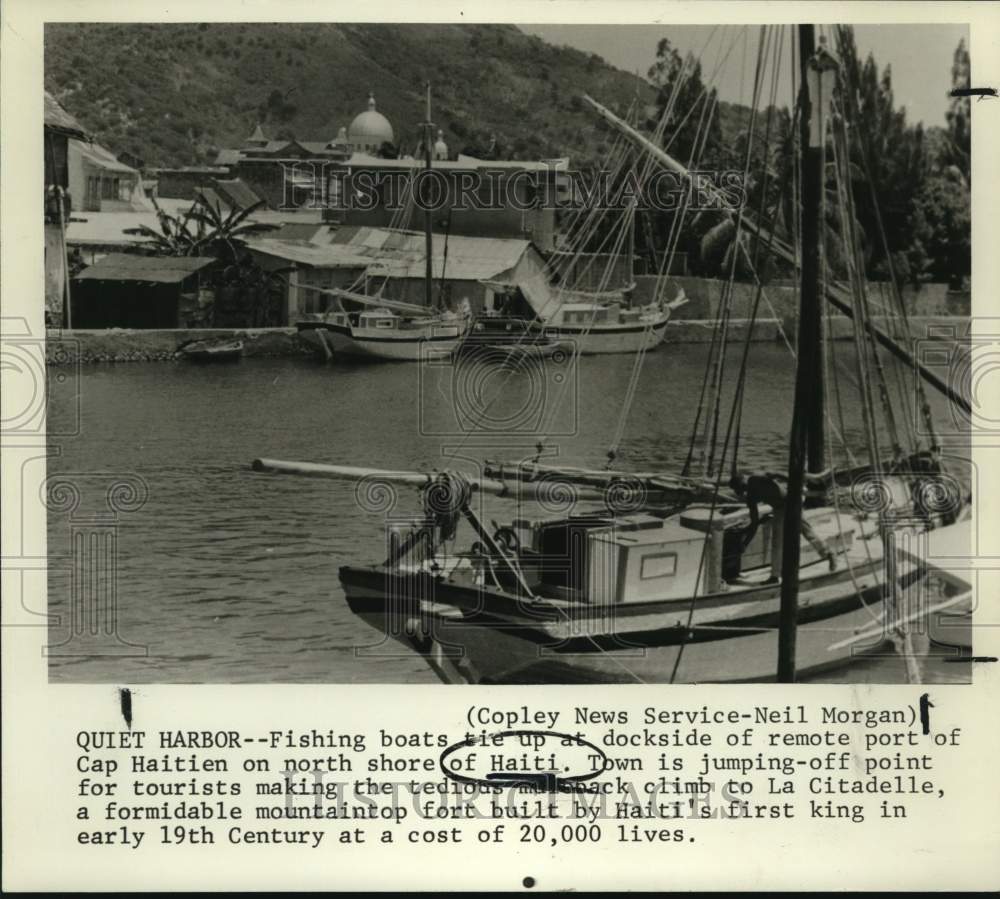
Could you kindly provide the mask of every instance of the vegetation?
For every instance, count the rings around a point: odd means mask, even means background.
[[[144,225],[126,230],[127,234],[143,238],[139,247],[142,251],[159,256],[208,256],[219,261],[210,280],[217,299],[212,307],[204,311],[204,325],[234,324],[261,327],[277,324],[280,318],[279,303],[286,269],[267,271],[255,262],[247,246],[246,239],[276,229],[274,225],[249,221],[252,214],[265,204],[261,201],[247,208],[236,207],[226,210],[200,195],[193,207],[181,216],[170,215],[156,205],[159,230]]]
[[[584,91],[622,112],[638,93],[649,103],[654,92],[646,82],[573,48],[552,46],[509,25],[445,25],[240,23],[194,24],[71,24],[47,24],[45,35],[45,86],[103,143],[116,152],[131,151],[152,167],[213,162],[220,148],[240,146],[259,121],[268,136],[291,135],[303,140],[330,140],[364,108],[370,91],[374,91],[379,109],[393,123],[398,152],[413,153],[421,137],[420,124],[425,117],[425,83],[432,82],[434,119],[452,149],[488,149],[495,135],[501,158],[571,156],[579,163],[598,158],[608,136],[577,98]]]
[[[841,64],[839,109],[845,114],[850,144],[848,168],[856,217],[854,226],[861,239],[868,277],[885,280],[892,271],[902,281],[942,280],[959,287],[970,275],[970,143],[968,98],[953,98],[944,129],[910,125],[894,98],[891,67],[881,70],[872,56],[861,62],[849,27],[838,31],[837,51]],[[700,66],[684,59],[663,39],[649,76],[657,88],[656,117],[667,116],[664,145],[673,155],[704,170],[744,170],[750,127],[749,110],[743,110],[743,130],[727,135],[737,115],[719,116],[716,122],[707,117],[717,98],[702,82]],[[769,108],[757,112],[747,171],[747,209],[774,224],[786,238],[791,235],[794,207],[790,191],[796,147],[789,110]],[[724,277],[744,255],[736,254],[734,226],[718,214],[687,216],[679,249],[687,251],[693,272]],[[827,168],[826,256],[836,277],[845,277],[847,264],[836,206],[835,167],[831,161]],[[963,41],[955,51],[951,86],[969,86],[969,57]],[[669,235],[674,216],[659,213],[652,234]],[[653,255],[664,248],[640,245],[640,251]],[[737,277],[749,276],[747,267],[736,264]],[[792,274],[778,265],[776,273]]]
[[[263,200],[245,208],[236,207],[224,211],[220,205],[210,203],[204,196],[200,196],[187,212],[179,216],[168,214],[153,200],[158,219],[159,231],[145,225],[125,230],[125,233],[143,238],[142,248],[153,255],[170,256],[212,256],[226,263],[235,263],[248,252],[245,239],[276,229],[275,225],[249,221],[251,215],[265,205]]]
[[[587,172],[603,160],[616,140],[579,98],[585,92],[651,131],[666,114],[665,147],[684,163],[697,161],[702,169],[743,170],[749,145],[748,209],[790,233],[794,144],[789,110],[776,105],[759,110],[750,136],[751,110],[721,101],[705,84],[699,62],[681,56],[665,37],[646,80],[613,68],[596,55],[550,45],[509,25],[280,24],[72,24],[46,25],[46,86],[104,145],[142,157],[149,166],[211,163],[220,148],[240,145],[258,122],[269,136],[330,139],[363,108],[369,91],[375,90],[379,109],[394,123],[395,142],[379,149],[384,158],[414,152],[420,142],[427,80],[433,83],[433,116],[451,148],[486,159],[571,157],[575,168]],[[843,83],[860,102],[856,120],[850,123],[852,189],[868,274],[884,278],[892,268],[900,278],[916,282],[930,278],[961,284],[970,274],[970,122],[968,98],[953,98],[944,129],[911,125],[894,96],[891,70],[859,57],[849,28],[837,33]],[[697,274],[728,274],[735,253],[733,229],[709,214],[686,218],[679,245]],[[674,220],[672,213],[643,216],[636,226],[637,250],[656,265]],[[963,42],[956,50],[951,75],[953,86],[969,86],[969,55]],[[841,270],[837,219],[828,220],[827,254],[836,272]],[[189,240],[182,231],[162,232],[165,253]],[[881,227],[870,187],[876,184]],[[194,218],[185,225],[196,230],[202,225]],[[771,274],[791,274],[777,266]]]

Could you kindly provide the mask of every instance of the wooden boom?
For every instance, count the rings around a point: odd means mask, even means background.
[[[259,458],[253,460],[251,467],[254,472],[325,478],[354,481],[369,479],[409,486],[420,489],[432,485],[440,472],[425,473],[294,461]],[[506,482],[490,478],[466,477],[472,491],[486,493],[501,497],[533,500],[549,485],[517,482]],[[595,500],[604,498],[604,490],[590,487],[578,487],[575,491],[575,498],[583,500]]]

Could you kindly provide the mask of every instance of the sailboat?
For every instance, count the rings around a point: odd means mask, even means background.
[[[634,205],[628,209],[618,237],[612,244],[608,266],[600,276],[596,289],[575,284],[564,283],[563,276],[567,268],[574,270],[576,262],[587,257],[588,241],[596,227],[607,214],[595,201],[594,208],[585,207],[580,210],[568,238],[569,245],[575,249],[569,255],[573,265],[551,261],[529,273],[519,271],[517,281],[483,281],[495,294],[519,298],[518,305],[531,311],[528,327],[530,337],[536,342],[570,348],[580,355],[626,354],[642,353],[654,349],[664,341],[672,312],[688,301],[682,288],[670,302],[658,293],[649,302],[639,305],[633,301],[636,285],[634,281],[613,289],[609,284],[614,259],[625,258],[630,279],[634,265],[633,233],[635,210]],[[584,267],[587,272],[594,266],[592,255]],[[488,329],[491,322],[480,319]]]
[[[634,283],[620,289],[590,291],[553,285],[553,274],[545,267],[513,283],[494,281],[484,283],[498,294],[520,295],[534,314],[528,323],[528,335],[535,340],[570,347],[579,355],[599,355],[644,352],[655,348],[664,341],[671,312],[688,301],[682,289],[669,303],[659,297],[641,306],[633,305],[630,298],[634,290]]]
[[[426,474],[365,470],[364,477],[421,488],[423,514],[390,524],[389,555],[381,564],[341,566],[338,574],[350,610],[377,631],[421,654],[441,679],[449,683],[692,682],[788,681],[819,674],[892,645],[906,649],[913,621],[969,606],[973,588],[963,577],[928,563],[928,552],[905,547],[936,539],[969,545],[971,501],[944,477],[937,449],[881,459],[875,431],[869,433],[870,463],[855,468],[829,465],[824,430],[829,411],[822,376],[821,298],[849,312],[864,353],[884,345],[930,385],[949,390],[864,313],[864,305],[844,306],[843,289],[822,284],[818,212],[830,73],[837,63],[815,40],[812,26],[798,26],[803,74],[801,92],[802,256],[772,238],[769,245],[799,263],[801,289],[795,399],[787,472],[752,471],[725,478],[725,445],[714,473],[598,470],[529,462],[491,462],[475,478],[451,470]],[[523,505],[503,520],[489,520],[483,508],[485,495],[538,501],[550,509],[553,495],[568,494],[576,498],[562,513],[533,514]],[[357,480],[358,468],[257,459],[254,470]],[[594,101],[589,101],[602,118],[663,165],[687,175],[686,168]],[[937,594],[914,611],[903,602],[903,590],[921,587],[933,569]],[[463,522],[470,525],[474,538],[459,550],[456,537]],[[865,421],[872,421],[870,391]],[[913,654],[903,650],[909,672]]]
[[[453,353],[462,343],[469,329],[469,315],[447,311],[439,312],[420,306],[377,298],[343,289],[329,289],[341,302],[340,310],[306,316],[296,322],[298,336],[303,342],[328,359],[340,355],[383,361],[419,361],[428,357],[428,353]],[[349,311],[343,306],[344,302],[361,306],[360,311]]]
[[[471,311],[466,303],[458,312],[435,308],[433,300],[433,241],[431,212],[426,210],[424,218],[425,244],[425,307],[350,290],[335,288],[308,288],[336,298],[338,310],[308,314],[296,321],[296,329],[301,340],[328,360],[337,356],[359,357],[379,361],[417,362],[441,354],[451,354],[459,348],[471,327]],[[426,169],[431,169],[432,153],[431,91],[428,83],[423,143]]]
[[[562,341],[572,346],[579,355],[599,355],[643,352],[654,349],[664,341],[671,312],[688,301],[682,290],[670,303],[659,299],[641,306],[633,306],[628,299],[626,290],[595,295],[580,291],[560,291],[554,298],[553,291],[534,285],[532,290],[521,283],[520,288],[536,310],[536,319],[532,324],[535,332],[552,341]]]

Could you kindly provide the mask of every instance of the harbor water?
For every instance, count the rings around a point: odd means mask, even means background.
[[[419,495],[403,487],[395,498],[361,493],[349,482],[263,475],[250,472],[250,461],[262,457],[394,469],[475,468],[480,460],[542,458],[600,469],[616,447],[615,468],[679,471],[685,460],[704,382],[707,344],[664,346],[638,362],[633,356],[557,358],[508,365],[490,357],[459,365],[438,359],[422,364],[323,364],[310,358],[246,359],[233,364],[151,363],[84,365],[49,378],[49,551],[50,678],[57,682],[295,682],[366,683],[435,682],[424,661],[395,644],[378,646],[378,635],[350,614],[336,576],[339,565],[379,562],[385,557],[385,513],[402,517],[419,509]],[[752,350],[739,441],[741,466],[781,472],[786,466],[794,361],[782,344],[756,344]],[[103,551],[115,586],[102,620],[114,632],[94,641],[73,633],[92,614],[73,602],[90,575],[78,557],[97,521],[113,547]],[[860,661],[826,679],[834,681],[903,682],[899,658]],[[859,405],[844,393],[844,438],[859,451],[864,445]],[[510,500],[489,499],[486,520],[511,517]],[[937,665],[934,680],[963,679],[965,665]],[[717,424],[720,445],[728,429],[728,401]],[[850,350],[845,343],[835,350],[849,370]],[[67,483],[75,499],[64,501]]]

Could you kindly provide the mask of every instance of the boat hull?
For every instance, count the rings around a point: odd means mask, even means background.
[[[590,327],[582,326],[578,327],[562,325],[545,327],[543,334],[553,341],[561,341],[573,347],[576,353],[583,355],[623,354],[650,350],[660,345],[665,339],[668,321],[668,316],[659,321],[651,324],[624,325],[597,325]]]
[[[763,587],[758,598],[746,603],[746,614],[725,612],[727,599],[723,594],[701,598],[695,604],[717,609],[688,618],[690,603],[657,604],[647,612],[626,609],[608,616],[606,621],[585,620],[532,618],[529,606],[521,615],[504,613],[511,600],[419,575],[390,574],[379,567],[344,567],[340,574],[350,609],[373,628],[421,653],[443,681],[475,683],[561,683],[594,682],[625,683],[764,682],[776,679],[778,587]],[[804,677],[847,664],[860,654],[878,651],[886,645],[883,637],[835,647],[860,632],[871,630],[883,607],[883,589],[879,576],[873,570],[857,582],[859,593],[845,572],[816,580],[815,603],[804,593],[797,632],[797,670]]]
[[[427,329],[405,334],[380,333],[372,329],[360,329],[326,323],[310,324],[299,327],[299,338],[316,352],[325,356],[328,352],[334,355],[373,360],[404,362],[414,362],[426,358],[428,350],[445,353],[452,352],[461,345],[465,330],[459,325],[434,326]]]

